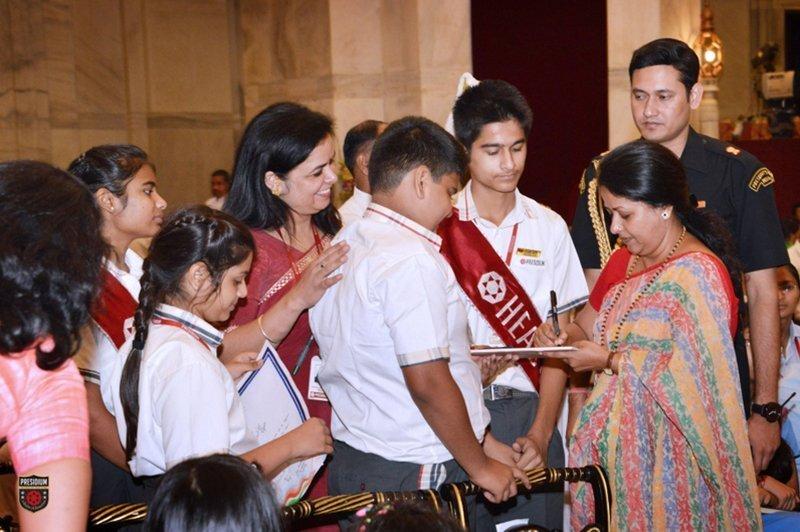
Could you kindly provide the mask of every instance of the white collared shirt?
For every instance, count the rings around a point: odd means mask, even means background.
[[[243,408],[229,372],[217,358],[217,348],[222,340],[222,333],[194,314],[178,308],[163,304],[158,306],[154,317],[179,322],[185,328],[151,322],[141,362],[139,381],[139,413],[136,451],[129,463],[133,476],[149,476],[162,474],[175,465],[189,458],[218,453],[241,454],[255,448],[255,441],[247,432]],[[121,348],[109,377],[101,386],[104,403],[116,420],[120,441],[125,442],[127,430],[119,392],[122,372],[132,344],[133,334]]]
[[[482,402],[480,372],[469,356],[466,314],[452,270],[439,251],[440,237],[400,214],[373,203],[362,218],[349,225],[335,237],[334,242],[346,240],[350,247],[348,260],[340,269],[343,279],[327,291],[310,313],[310,321],[323,361],[318,378],[333,407],[332,431],[334,438],[364,452],[376,454],[388,460],[437,465],[453,457],[427,423],[412,398],[404,380],[402,367],[442,359],[449,360],[449,369],[462,394],[475,436],[481,441],[490,416]]]
[[[103,379],[106,378],[115,359],[118,351],[116,346],[93,320],[81,330],[81,346],[74,359],[85,381],[100,385]],[[123,286],[130,293],[134,300],[138,300],[140,289],[140,279],[142,275],[143,259],[132,250],[128,249],[125,254],[124,260],[129,271],[122,270],[106,258],[103,265]],[[124,323],[126,330],[132,326],[133,319],[131,318]]]
[[[343,226],[346,226],[358,219],[362,218],[371,201],[371,195],[355,187],[352,195],[338,210]]]
[[[499,226],[479,216],[472,194],[470,181],[458,194],[456,204],[461,220],[472,220],[503,262],[510,256],[510,269],[525,290],[542,320],[550,316],[550,291],[555,290],[558,302],[558,314],[567,311],[584,303],[588,297],[588,289],[578,257],[565,222],[557,213],[515,190],[516,205]],[[472,343],[486,345],[504,345],[504,343],[463,291],[462,296],[466,304]],[[492,383],[530,392],[536,391],[522,368],[515,366],[509,368],[496,378]]]
[[[222,210],[227,196],[217,197],[212,197],[205,200],[205,205],[213,209]]]

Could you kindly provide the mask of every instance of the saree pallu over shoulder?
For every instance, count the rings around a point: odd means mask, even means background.
[[[726,272],[717,258],[703,253],[690,253],[672,260],[631,311],[619,332],[621,356],[618,375],[600,375],[576,425],[570,447],[571,465],[600,464],[608,473],[612,491],[612,528],[622,530],[762,530],[758,499],[744,413],[741,406],[738,371],[731,336],[731,303],[734,298]],[[606,346],[610,338],[599,338],[601,318],[608,312],[607,336],[618,327],[627,308],[656,272],[650,271],[610,288],[604,299],[595,329],[595,342]],[[582,486],[573,486],[573,528],[579,529],[592,519],[592,494]],[[619,290],[619,303],[608,308]]]

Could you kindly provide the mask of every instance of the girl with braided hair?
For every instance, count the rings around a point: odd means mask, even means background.
[[[131,472],[137,477],[157,477],[187,458],[221,452],[236,454],[259,465],[268,477],[272,477],[293,461],[333,451],[330,432],[320,419],[311,419],[296,429],[273,441],[258,447],[246,432],[244,415],[231,374],[216,356],[224,334],[209,323],[225,322],[241,298],[247,295],[246,278],[252,263],[254,244],[248,229],[230,216],[202,205],[177,212],[154,238],[144,263],[139,302],[134,318],[135,333],[122,346],[108,380],[102,383],[103,401],[114,416]],[[268,312],[261,317],[263,326],[274,332],[288,331],[297,316],[280,312]],[[232,335],[249,334],[247,325],[233,331]],[[144,478],[145,487],[155,488],[153,478]]]

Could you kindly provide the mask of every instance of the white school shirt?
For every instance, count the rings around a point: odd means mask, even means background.
[[[371,202],[371,195],[355,187],[353,194],[338,210],[343,226],[347,226],[354,221],[363,217],[364,213]]]
[[[241,454],[255,448],[255,440],[251,438],[246,428],[244,412],[231,376],[217,357],[217,349],[223,338],[222,333],[194,314],[178,308],[163,304],[158,306],[154,317],[180,322],[188,331],[172,325],[151,323],[141,362],[139,382],[139,413],[136,451],[129,463],[132,474],[137,477],[159,475],[186,459],[218,453]],[[121,348],[109,378],[104,382],[101,389],[105,405],[115,418],[121,443],[126,441],[127,430],[119,392],[123,366],[130,351],[134,335],[131,336]]]
[[[92,321],[81,330],[81,346],[74,359],[85,381],[90,382],[99,386],[110,370],[117,355],[117,348],[107,335],[100,328],[97,324]],[[129,272],[120,269],[112,262],[106,259],[103,266],[116,278],[131,295],[133,299],[138,301],[140,289],[140,279],[142,275],[143,259],[132,250],[128,249],[125,254],[124,260]],[[132,317],[125,322],[126,330],[132,327],[133,321]]]
[[[792,450],[794,455],[800,454],[800,352],[798,352],[798,343],[800,343],[800,326],[791,322],[788,341],[781,358],[778,400],[782,404],[794,392],[798,393],[783,407],[788,413],[782,425],[782,437]],[[800,467],[800,459],[795,460]]]
[[[310,312],[310,324],[321,351],[322,363],[318,378],[333,407],[332,433],[335,438],[363,452],[376,454],[388,460],[425,464],[438,464],[454,458],[428,424],[412,399],[403,376],[402,367],[443,359],[449,361],[449,369],[461,392],[476,440],[482,440],[490,417],[482,401],[480,371],[469,355],[466,314],[452,270],[439,251],[441,237],[400,214],[373,203],[362,218],[349,225],[335,237],[334,242],[346,240],[350,247],[347,261],[340,269],[343,279],[328,290]]]
[[[218,210],[222,210],[226,199],[228,195],[220,197],[216,197],[212,196],[205,201],[205,205],[213,209]]]
[[[557,213],[515,190],[515,207],[498,226],[479,216],[471,191],[471,180],[458,194],[456,203],[461,221],[472,220],[500,258],[505,262],[511,250],[511,262],[509,268],[525,290],[541,319],[546,320],[550,315],[550,291],[555,290],[558,302],[558,313],[565,312],[586,302],[588,298],[588,289],[581,265],[565,222]],[[467,296],[461,292],[466,305],[472,343],[484,345],[503,345],[505,344]],[[501,385],[527,392],[534,392],[535,388],[523,369],[517,365],[507,369],[494,380],[493,384]],[[514,239],[514,227],[518,230]]]

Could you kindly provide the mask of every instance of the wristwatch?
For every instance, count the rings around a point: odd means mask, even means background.
[[[765,418],[767,422],[773,423],[779,421],[781,414],[781,406],[776,402],[768,402],[770,403],[761,404],[751,403],[751,412],[759,415]]]

